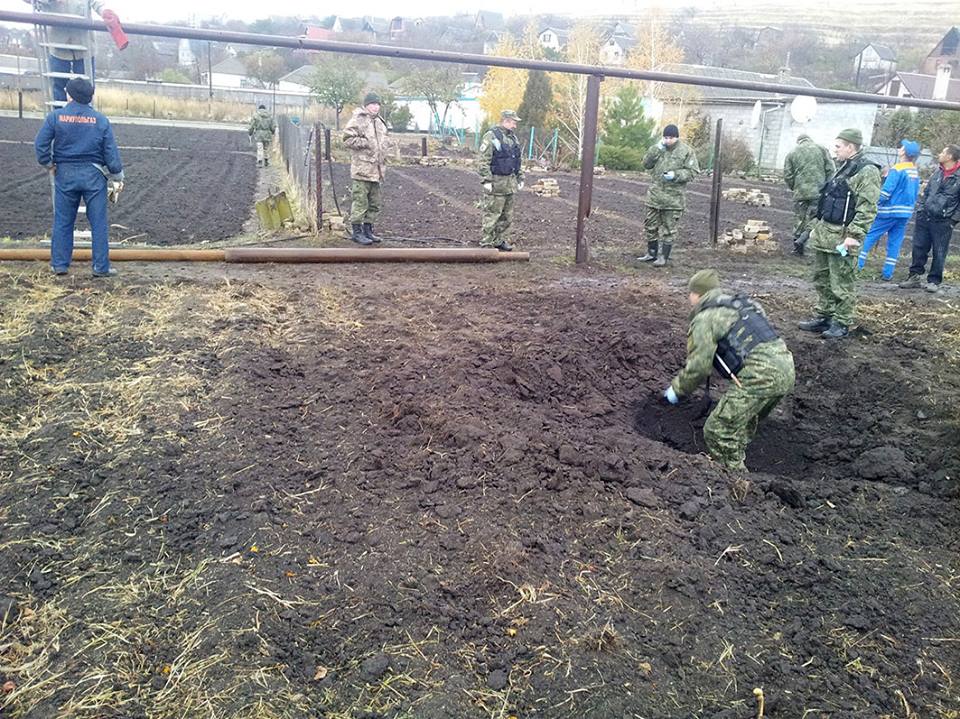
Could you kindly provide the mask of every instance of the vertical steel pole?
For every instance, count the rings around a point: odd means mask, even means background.
[[[719,223],[720,205],[722,194],[722,133],[723,119],[719,118],[716,123],[714,143],[712,188],[711,189],[710,225],[711,241],[713,245],[717,244],[719,232]]]
[[[428,153],[427,137],[425,136],[421,138],[421,151],[422,157],[427,157]]]
[[[207,43],[208,67],[208,77],[209,99],[212,100],[214,96],[212,73],[212,44],[209,40]]]
[[[324,128],[324,141],[325,145],[324,152],[324,160],[331,160],[331,130],[328,128]]]
[[[323,213],[322,190],[322,171],[323,153],[321,147],[321,139],[323,135],[321,123],[317,122],[314,128],[314,149],[316,161],[316,214],[317,232],[319,233],[322,228]]]
[[[535,136],[535,128],[531,126],[530,131],[528,149],[528,160],[532,160],[533,156]]]
[[[590,75],[587,79],[587,94],[584,112],[583,135],[583,145],[581,151],[581,171],[576,231],[576,264],[583,264],[589,260],[589,253],[585,235],[585,222],[591,212],[598,119],[601,75]]]

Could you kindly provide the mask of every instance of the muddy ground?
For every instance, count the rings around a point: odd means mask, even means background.
[[[253,201],[256,176],[255,160],[244,132],[122,124],[115,124],[114,129],[125,167],[126,182],[121,201],[110,209],[111,241],[168,245],[227,239],[240,233]],[[23,239],[50,235],[53,217],[48,174],[36,164],[33,141],[41,124],[37,120],[0,118],[0,163],[6,169],[0,184],[0,237]]]
[[[698,453],[699,400],[669,411],[653,399],[682,362],[685,312],[677,279],[539,264],[487,267],[125,267],[121,283],[100,285],[78,273],[61,283],[29,265],[4,266],[0,397],[2,436],[0,579],[7,611],[0,642],[4,677],[17,687],[3,699],[10,717],[712,717],[753,717],[753,687],[765,689],[767,717],[850,717],[957,716],[958,594],[957,314],[938,318],[925,296],[891,309],[869,299],[874,333],[844,344],[826,344],[793,331],[797,297],[772,291],[765,301],[798,358],[798,388],[763,427],[748,456],[751,487],[743,502],[731,496],[731,478]]]
[[[64,281],[29,263],[0,266],[0,683],[3,717],[160,717],[380,719],[544,718],[748,719],[757,716],[753,688],[765,691],[765,716],[779,718],[959,717],[960,613],[958,400],[960,393],[960,322],[954,294],[901,293],[882,283],[863,283],[862,328],[848,342],[827,343],[793,329],[810,304],[804,261],[784,255],[759,258],[721,255],[693,238],[703,213],[687,213],[688,242],[665,273],[627,265],[642,215],[642,181],[605,177],[589,232],[598,261],[586,269],[569,264],[574,179],[561,176],[561,199],[522,198],[518,236],[534,261],[490,266],[207,266],[121,264],[118,282],[95,282],[79,264]],[[684,360],[687,274],[705,265],[720,266],[728,286],[758,296],[796,354],[798,386],[765,423],[747,455],[747,483],[720,470],[702,453],[703,396],[668,409],[656,399]],[[460,169],[395,168],[382,228],[394,244],[470,243],[479,215],[470,176]],[[754,215],[734,205],[731,217]]]

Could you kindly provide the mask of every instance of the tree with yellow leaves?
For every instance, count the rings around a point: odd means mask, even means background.
[[[492,67],[487,71],[482,84],[482,95],[478,101],[489,122],[499,122],[501,112],[508,109],[516,110],[522,102],[527,81],[527,70],[499,67]],[[521,57],[521,47],[510,35],[502,37],[495,50],[494,55],[508,57]]]
[[[552,73],[550,77],[554,100],[556,117],[563,131],[563,141],[571,150],[575,148],[579,159],[584,143],[584,116],[587,94],[587,76],[578,74]],[[565,60],[572,63],[598,65],[601,46],[601,36],[597,29],[589,23],[581,22],[574,26],[570,32],[565,50]]]
[[[653,11],[635,26],[643,29],[636,38],[636,43],[627,57],[627,67],[639,70],[658,70],[667,65],[684,62],[684,50],[675,42],[675,38],[667,31],[664,20],[659,12]],[[645,96],[653,98],[662,98],[665,91],[664,82],[645,82],[642,91]],[[670,95],[675,94],[672,88],[668,91]]]

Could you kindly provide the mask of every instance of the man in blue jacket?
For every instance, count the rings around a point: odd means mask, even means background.
[[[889,170],[881,190],[876,217],[864,241],[859,257],[857,268],[862,271],[870,251],[883,235],[887,235],[886,259],[883,267],[882,276],[885,282],[892,279],[909,220],[913,213],[920,187],[920,179],[915,162],[920,153],[920,145],[916,142],[904,139],[901,143],[898,152],[898,162]]]
[[[48,115],[35,140],[35,149],[38,162],[54,176],[55,193],[54,204],[54,222],[51,251],[51,268],[56,275],[66,275],[72,258],[75,223],[80,201],[84,201],[92,233],[93,273],[95,277],[108,277],[116,274],[109,262],[107,206],[108,200],[108,177],[112,184],[109,193],[119,193],[123,185],[123,169],[118,149],[109,120],[90,106],[95,89],[87,79],[73,78],[65,85],[69,103]]]

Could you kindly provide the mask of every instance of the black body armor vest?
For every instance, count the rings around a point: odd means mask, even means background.
[[[816,217],[830,224],[846,226],[852,221],[856,213],[857,197],[849,187],[848,180],[858,173],[865,166],[873,164],[861,156],[854,160],[847,163],[826,183],[821,187]]]
[[[741,370],[747,358],[754,348],[763,343],[777,339],[779,336],[772,326],[753,301],[742,295],[732,297],[726,296],[709,301],[702,306],[701,310],[717,307],[733,309],[738,312],[738,318],[724,337],[719,341],[713,364],[715,368],[723,376],[729,378]]]
[[[519,143],[509,144],[504,143],[504,135],[500,128],[493,128],[493,134],[498,139],[499,148],[495,145],[491,160],[491,171],[493,175],[500,176],[506,176],[518,174],[521,168],[521,155],[522,151]]]

